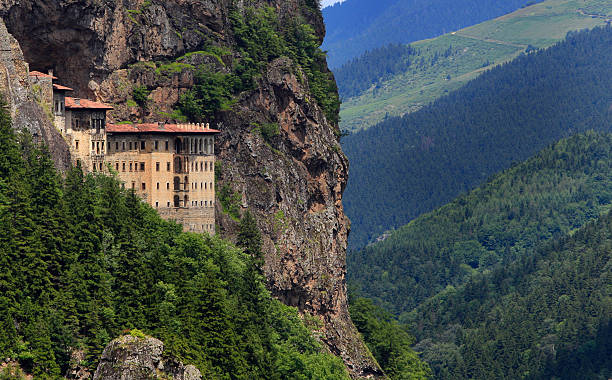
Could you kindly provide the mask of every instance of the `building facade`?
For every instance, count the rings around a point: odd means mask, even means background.
[[[214,170],[215,164],[214,137],[219,131],[210,128],[208,124],[172,124],[160,123],[138,124],[107,124],[106,112],[113,108],[103,103],[66,96],[71,88],[52,83],[56,78],[50,73],[31,72],[30,82],[40,87],[44,102],[52,111],[55,125],[69,145],[74,164],[80,164],[85,172],[114,172],[121,181],[124,188],[131,189],[159,212],[163,218],[174,220],[183,225],[186,231],[215,234],[215,179]]]

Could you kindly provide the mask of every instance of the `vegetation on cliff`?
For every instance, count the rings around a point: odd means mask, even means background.
[[[390,118],[377,126],[343,139],[343,148],[351,163],[351,174],[343,202],[352,222],[351,247],[361,247],[387,230],[404,225],[419,215],[430,211],[484,181],[491,175],[529,157],[560,138],[590,129],[609,131],[612,124],[612,98],[609,90],[612,86],[612,27],[570,34],[566,40],[549,49],[523,56],[512,62],[488,71],[465,86],[419,111],[400,118]]]
[[[211,118],[216,111],[228,109],[240,92],[254,89],[257,79],[266,68],[268,63],[277,58],[284,57],[291,58],[296,69],[304,74],[309,86],[310,93],[319,105],[330,123],[337,125],[340,103],[335,82],[327,67],[324,52],[319,48],[320,43],[313,27],[300,17],[292,18],[281,24],[275,9],[269,6],[257,7],[248,7],[241,11],[235,7],[229,14],[233,34],[237,44],[238,58],[232,64],[232,73],[216,73],[204,66],[199,68],[195,77],[195,86],[182,95],[178,105],[180,110],[191,120],[200,121]]]
[[[361,334],[369,349],[387,376],[392,380],[422,380],[431,378],[433,372],[411,347],[416,340],[410,333],[407,325],[398,323],[392,314],[377,306],[369,299],[359,297],[349,298],[351,319]]]
[[[168,353],[188,364],[195,364],[206,378],[233,379],[276,378],[348,378],[341,360],[325,352],[302,322],[296,311],[273,299],[265,288],[257,264],[257,233],[252,230],[253,224],[246,221],[243,245],[249,245],[247,251],[256,253],[252,257],[218,238],[182,232],[181,226],[161,219],[155,211],[130,192],[123,191],[117,179],[100,175],[84,175],[78,167],[71,170],[64,180],[57,174],[45,150],[33,144],[27,134],[14,135],[6,111],[0,113],[0,358],[13,358],[37,378],[57,378],[72,365],[84,365],[93,369],[105,345],[125,330],[136,328],[163,340]],[[71,352],[83,351],[86,359],[80,363],[71,363]]]

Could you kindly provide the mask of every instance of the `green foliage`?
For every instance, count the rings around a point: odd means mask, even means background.
[[[38,379],[57,379],[68,370],[71,352],[75,349],[83,350],[85,357],[83,364],[94,370],[104,346],[127,329],[135,336],[151,335],[163,340],[168,354],[199,368],[204,378],[223,379],[289,378],[312,379],[318,378],[349,379],[341,361],[325,352],[298,317],[296,311],[271,298],[251,257],[219,238],[182,232],[181,226],[161,219],[155,211],[131,192],[125,192],[115,178],[99,175],[84,175],[79,167],[71,169],[64,180],[57,174],[45,149],[34,144],[27,134],[14,135],[6,109],[2,107],[0,113],[0,358],[16,358],[22,368]],[[4,370],[0,377],[18,377]]]
[[[146,107],[148,102],[148,97],[150,93],[150,90],[145,86],[137,86],[133,88],[132,96],[134,100],[138,105],[142,107]]]
[[[239,192],[234,192],[229,184],[224,184],[219,191],[218,198],[222,206],[223,211],[229,215],[235,220],[240,220],[240,212],[241,196]]]
[[[428,365],[421,360],[411,347],[414,342],[414,337],[410,334],[406,325],[399,324],[389,313],[374,305],[371,300],[363,298],[349,300],[351,318],[371,352],[387,375],[392,380],[404,379],[408,380],[427,379],[431,378],[432,373]]]
[[[364,295],[381,301],[397,314],[409,312],[426,299],[442,291],[449,285],[455,286],[465,283],[474,268],[481,271],[493,269],[498,264],[513,262],[543,242],[566,234],[584,225],[612,207],[612,161],[601,158],[612,157],[612,134],[599,134],[591,132],[557,142],[524,163],[507,170],[494,177],[485,185],[428,214],[423,215],[390,235],[386,240],[349,255],[348,260],[349,280],[358,286]]]
[[[239,226],[239,231],[236,246],[244,248],[245,253],[252,257],[256,264],[259,268],[263,265],[262,238],[254,216],[247,210],[241,219]]]
[[[181,96],[178,105],[180,112],[190,120],[198,122],[203,122],[207,120],[214,120],[214,113],[218,111],[229,110],[231,106],[235,101],[232,94],[233,92],[232,87],[235,81],[235,77],[227,74],[211,72],[205,68],[200,68],[195,75],[195,85]]]
[[[279,123],[265,123],[258,128],[257,128],[266,142],[270,143],[273,137],[278,136],[280,133],[280,128],[278,124]]]
[[[440,379],[598,379],[607,380],[612,374],[612,302],[609,289],[612,277],[612,213],[608,213],[571,234],[550,242],[540,248],[532,249],[512,264],[473,276],[465,285],[443,292],[419,306],[407,319],[415,326],[421,342],[417,345]]]
[[[400,227],[420,215],[448,202],[461,193],[478,185],[494,174],[528,158],[548,145],[564,137],[591,129],[609,131],[612,124],[609,90],[612,86],[612,68],[608,63],[612,58],[612,28],[607,27],[569,35],[567,40],[549,49],[523,56],[512,62],[488,71],[465,86],[419,111],[400,118],[389,118],[377,126],[342,139],[342,146],[351,164],[351,177],[342,201],[352,224],[350,242],[351,248],[360,248],[387,230]]]

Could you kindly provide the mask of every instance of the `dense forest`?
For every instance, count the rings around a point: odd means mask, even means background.
[[[57,379],[69,369],[72,351],[84,352],[86,360],[78,364],[94,369],[104,347],[113,338],[132,329],[139,329],[162,340],[168,353],[198,367],[205,378],[218,379],[291,378],[312,379],[349,379],[341,359],[328,354],[313,337],[311,329],[318,329],[317,318],[305,316],[306,326],[295,310],[271,298],[265,287],[259,267],[261,243],[254,220],[246,214],[240,226],[239,249],[215,237],[182,232],[180,225],[162,220],[154,210],[130,192],[123,191],[115,178],[99,175],[84,175],[78,167],[71,170],[64,179],[54,169],[47,152],[33,142],[27,133],[14,134],[6,110],[2,107],[0,119],[0,357],[16,359],[22,368],[36,378]]]
[[[612,135],[587,132],[561,141],[541,152],[535,157],[496,176],[487,184],[426,215],[420,217],[393,233],[387,239],[348,256],[350,281],[359,293],[375,300],[399,315],[402,322],[409,324],[419,340],[416,349],[432,367],[436,378],[447,379],[579,378],[578,374],[591,374],[581,378],[607,379],[612,371],[610,359],[610,320],[612,308],[608,286],[612,281],[611,255],[612,251],[612,214],[608,213],[612,206]],[[607,215],[594,222],[602,213]]]
[[[359,56],[368,50],[381,47],[391,43],[407,43],[433,37],[509,13],[529,2],[524,0],[419,0],[383,0],[374,2],[369,0],[348,0],[323,9],[327,33],[323,48],[328,51],[328,62],[332,69],[338,68],[351,59]]]
[[[610,290],[612,282],[612,211],[573,233],[531,251],[511,265],[473,276],[464,286],[448,289],[425,303],[406,318],[414,323],[421,340],[416,349],[424,351],[424,358],[431,364],[438,379],[553,379],[566,380],[581,379],[608,380],[612,375],[612,301]]]
[[[415,339],[409,330],[408,325],[399,323],[392,314],[377,306],[369,299],[349,294],[350,312],[354,324],[362,335],[367,346],[390,380],[423,380],[432,378],[432,372],[428,365],[424,363],[412,348]]]
[[[410,65],[410,56],[414,53],[414,49],[410,45],[394,44],[390,44],[385,46],[367,51],[361,56],[353,59],[343,65],[334,71],[340,97],[344,99],[358,95],[365,90],[369,88],[374,84],[380,83],[398,73],[405,72]]]
[[[343,138],[343,148],[351,163],[349,183],[343,201],[352,223],[350,246],[354,249],[361,247],[387,230],[401,226],[423,213],[430,211],[484,181],[491,175],[529,157],[556,140],[588,129],[609,130],[612,124],[612,72],[609,63],[612,58],[612,28],[608,27],[571,34],[562,42],[549,49],[522,56],[512,62],[488,71],[465,86],[419,111],[400,118],[389,118],[377,126]]]
[[[610,209],[612,200],[612,160],[612,134],[599,134],[590,132],[565,139],[544,150],[531,159],[499,174],[486,184],[434,211],[418,218],[394,232],[385,240],[350,254],[347,259],[349,279],[361,294],[381,302],[396,314],[409,312],[423,301],[448,287],[461,284],[473,273],[493,268],[497,265],[515,261],[542,242],[564,235]]]

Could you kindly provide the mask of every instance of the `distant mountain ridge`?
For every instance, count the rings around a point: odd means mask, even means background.
[[[334,69],[334,74],[343,100],[340,115],[342,129],[353,132],[371,127],[389,116],[399,116],[416,111],[449,92],[456,90],[488,69],[512,60],[521,54],[530,52],[536,49],[547,48],[564,39],[569,32],[602,26],[612,21],[612,2],[605,0],[548,0],[521,8],[509,14],[433,38],[414,42],[409,45],[388,45],[371,49]],[[404,47],[403,51],[397,47]]]
[[[609,131],[612,125],[612,70],[609,63],[612,59],[612,28],[608,26],[588,32],[574,33],[565,41],[547,50],[523,56],[512,62],[488,71],[467,85],[417,112],[398,118],[389,118],[377,126],[343,138],[343,147],[351,163],[351,172],[343,203],[352,223],[350,245],[354,249],[364,245],[387,230],[399,227],[421,214],[432,210],[482,182],[491,175],[529,157],[547,145],[561,138],[590,129]]]
[[[323,9],[327,33],[323,48],[328,51],[328,64],[333,69],[368,50],[392,43],[406,43],[432,37],[499,16],[517,9],[525,4],[526,0],[382,0],[374,2],[369,0],[348,0]]]

